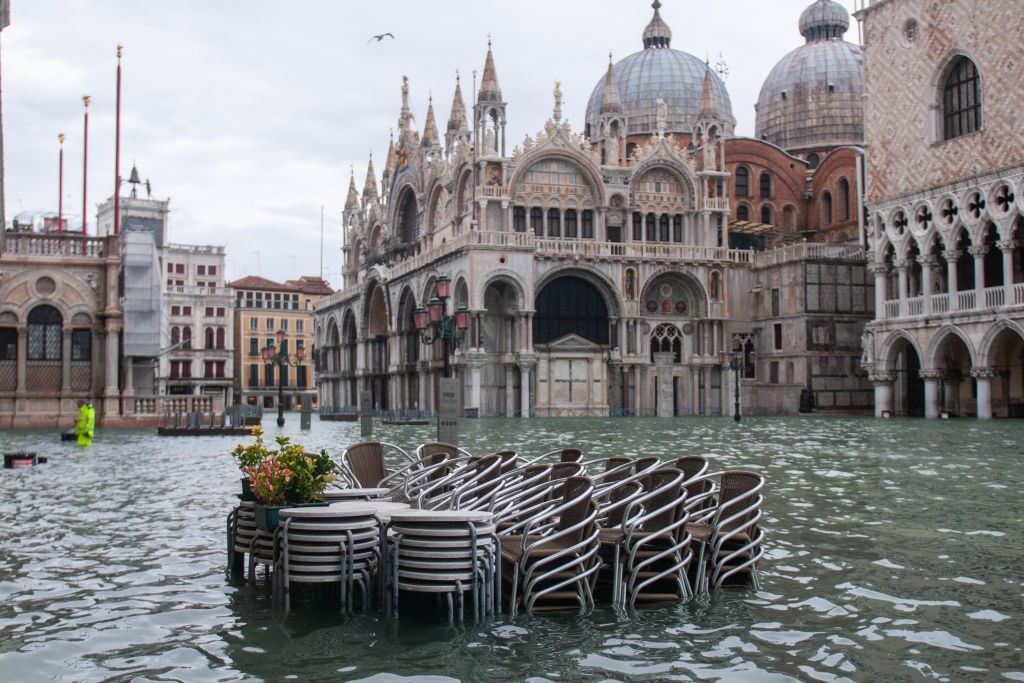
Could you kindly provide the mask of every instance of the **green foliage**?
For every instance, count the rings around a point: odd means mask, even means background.
[[[262,440],[262,430],[254,430],[256,442],[248,446],[239,445],[232,453],[242,470],[250,478],[250,487],[258,502],[270,506],[316,502],[322,501],[327,485],[335,479],[335,465],[324,449],[318,455],[308,455],[300,444],[291,443],[288,437],[276,437],[277,450],[268,448]]]

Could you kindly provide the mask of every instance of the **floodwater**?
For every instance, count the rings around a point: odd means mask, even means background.
[[[482,625],[448,625],[444,611],[420,610],[395,622],[372,612],[345,619],[323,605],[296,605],[288,618],[271,607],[269,596],[225,575],[224,522],[240,484],[229,453],[237,437],[159,438],[149,431],[101,431],[89,450],[60,443],[56,432],[0,432],[0,452],[28,448],[50,457],[47,465],[0,473],[0,680],[284,680],[461,681],[696,680],[1024,680],[1023,424],[1018,422],[918,421],[827,418],[695,419],[639,419],[465,420],[462,445],[475,452],[511,447],[531,456],[560,446],[582,446],[590,456],[710,454],[717,468],[753,468],[766,474],[768,553],[761,571],[763,589],[731,588],[694,602],[621,613],[601,605],[591,613],[496,618]],[[355,423],[314,423],[312,432],[300,433],[296,414],[283,432],[337,455],[359,436]],[[409,448],[431,437],[431,427],[378,427],[377,437]],[[268,418],[268,437],[278,433]]]

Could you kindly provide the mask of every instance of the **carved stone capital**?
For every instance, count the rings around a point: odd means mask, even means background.
[[[1014,240],[1005,240],[997,242],[998,248],[1004,252],[1011,251],[1015,249],[1019,246],[1018,242]]]
[[[927,268],[935,268],[938,264],[938,260],[935,256],[928,254],[917,256],[917,261],[922,267]]]
[[[945,376],[945,371],[937,369],[933,369],[931,370],[921,370],[919,373],[922,379],[926,381],[941,381]]]
[[[901,259],[896,262],[896,267],[897,271],[904,272],[910,271],[911,264],[910,260],[906,259]]]
[[[870,381],[877,384],[885,384],[894,382],[895,378],[895,374],[893,372],[882,370],[874,370],[869,376]]]
[[[889,267],[887,263],[882,263],[874,262],[869,266],[869,270],[876,275],[885,275],[889,272]]]
[[[990,380],[994,379],[996,375],[996,371],[994,368],[982,367],[978,367],[971,370],[971,376],[978,380]]]
[[[977,258],[980,257],[984,257],[988,253],[988,249],[987,245],[972,245],[968,250],[971,255]]]
[[[949,262],[957,262],[962,255],[962,253],[960,250],[952,249],[954,250],[947,250],[943,252],[943,257]]]

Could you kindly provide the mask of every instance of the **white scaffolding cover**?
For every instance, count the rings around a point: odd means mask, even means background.
[[[159,355],[161,350],[160,337],[161,298],[160,283],[161,274],[157,251],[152,234],[134,231],[123,233],[124,307],[124,355],[135,357],[154,357]]]

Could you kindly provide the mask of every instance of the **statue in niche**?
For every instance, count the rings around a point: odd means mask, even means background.
[[[668,112],[668,107],[661,93],[659,91],[657,98],[657,109],[656,128],[659,135],[663,135],[667,128]]]
[[[630,269],[627,269],[625,277],[625,297],[628,301],[634,299],[635,295],[635,278],[634,271]]]
[[[861,368],[869,369],[873,367],[874,354],[873,345],[873,334],[870,330],[865,330],[861,338],[862,353],[860,361]]]

